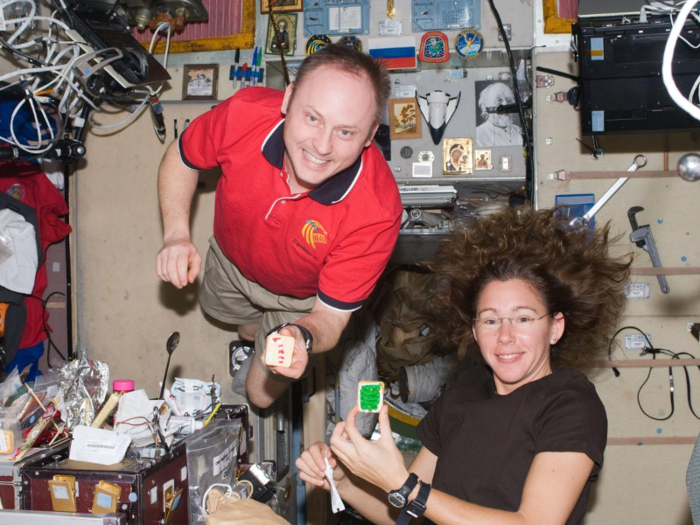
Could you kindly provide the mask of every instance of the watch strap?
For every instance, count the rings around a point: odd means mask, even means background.
[[[404,508],[406,505],[406,503],[401,507],[399,507],[391,501],[392,496],[399,494],[404,497],[404,502],[407,502],[407,500],[411,493],[414,489],[418,482],[418,476],[414,473],[410,473],[407,479],[401,487],[388,493],[389,501],[394,507],[399,508]]]
[[[313,343],[313,336],[309,329],[299,324],[288,322],[279,325],[273,328],[266,334],[266,338],[272,334],[278,332],[283,328],[289,326],[293,326],[299,329],[304,339],[307,353],[309,353],[312,351]]]
[[[424,513],[426,509],[426,505],[431,489],[431,485],[420,481],[420,489],[417,495],[401,512],[396,522],[396,525],[406,525],[414,518],[420,518]]]

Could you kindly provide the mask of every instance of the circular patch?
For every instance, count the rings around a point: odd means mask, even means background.
[[[405,146],[400,150],[400,154],[402,158],[407,159],[411,158],[413,154],[413,150],[409,146]]]
[[[326,35],[313,35],[308,39],[306,44],[305,51],[307,56],[311,55],[326,46],[332,44],[331,39]]]
[[[435,156],[432,151],[423,151],[419,152],[418,157],[419,161],[425,163],[431,163],[435,160]]]
[[[21,184],[14,184],[7,190],[7,194],[12,197],[19,201],[23,201],[25,194],[25,190]]]
[[[419,58],[422,62],[435,63],[441,63],[449,60],[449,49],[447,37],[443,32],[428,32],[423,35],[419,54]]]
[[[337,43],[348,46],[353,48],[362,53],[362,44],[359,38],[354,36],[343,36]]]
[[[480,54],[483,48],[483,37],[480,32],[474,29],[465,29],[458,34],[455,39],[455,47],[458,54],[466,59],[474,58]]]

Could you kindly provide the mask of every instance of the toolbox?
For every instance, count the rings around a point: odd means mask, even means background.
[[[43,449],[14,463],[9,456],[6,460],[0,460],[0,501],[3,509],[21,509],[22,481],[22,473],[27,468],[35,468],[44,466],[67,458],[69,453],[69,445],[66,441],[65,443]]]

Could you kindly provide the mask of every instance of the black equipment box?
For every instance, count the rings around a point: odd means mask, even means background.
[[[700,123],[679,107],[669,96],[661,75],[662,59],[671,26],[668,16],[651,15],[644,24],[631,17],[580,18],[573,28],[574,47],[579,62],[581,121],[583,134],[680,131],[700,127]],[[687,97],[700,72],[700,52],[679,39],[675,47],[673,70],[674,80],[680,91]],[[696,47],[700,43],[700,26],[693,20],[688,20],[680,35]]]

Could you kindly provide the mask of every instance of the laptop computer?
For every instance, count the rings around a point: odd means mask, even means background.
[[[166,69],[133,37],[125,20],[115,10],[117,0],[52,0],[53,5],[64,15],[67,23],[72,29],[65,33],[87,53],[113,48],[120,50],[123,56],[103,68],[125,89],[147,84],[162,82],[171,78]]]

